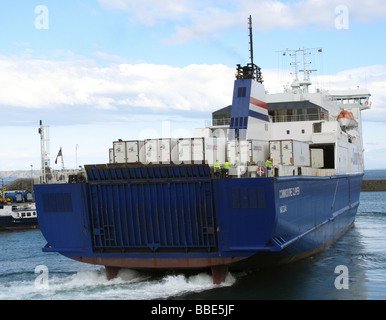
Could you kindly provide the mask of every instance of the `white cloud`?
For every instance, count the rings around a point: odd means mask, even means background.
[[[335,28],[335,20],[340,14],[334,11],[339,6],[345,6],[348,10],[348,17],[350,21],[371,22],[386,18],[386,2],[382,0],[371,0],[367,1],[355,0],[296,0],[292,1],[264,0],[225,0],[221,2],[214,0],[201,1],[185,0],[160,0],[156,1],[146,0],[99,0],[100,5],[106,8],[126,11],[135,16],[138,21],[146,25],[154,25],[168,21],[175,23],[175,33],[167,41],[174,43],[179,43],[198,38],[209,38],[226,29],[236,27],[245,28],[247,18],[251,13],[254,23],[254,28],[260,30],[283,29],[312,26]]]
[[[0,106],[4,112],[23,110],[32,114],[34,110],[58,112],[63,116],[62,122],[72,121],[73,111],[80,115],[87,115],[88,121],[92,122],[94,116],[107,117],[113,120],[119,119],[139,110],[168,114],[179,112],[210,112],[231,103],[234,77],[234,69],[223,65],[190,65],[182,68],[165,65],[143,64],[112,64],[107,67],[99,66],[89,60],[68,60],[64,61],[36,59],[26,60],[2,57],[0,61]],[[384,105],[386,98],[386,66],[376,65],[342,71],[333,75],[312,77],[313,84],[327,89],[368,88],[372,95],[373,107],[365,113],[365,120],[386,121],[386,109]],[[288,80],[288,75],[279,79],[277,70],[263,70],[266,88],[272,92],[277,92]],[[19,117],[18,121],[27,121]]]
[[[26,60],[2,57],[0,61],[0,109],[9,112],[22,108],[25,114],[31,114],[32,110],[57,112],[63,116],[62,122],[72,122],[75,111],[79,118],[83,117],[87,121],[91,121],[98,113],[102,118],[105,112],[107,117],[118,118],[133,112],[139,108],[146,112],[170,113],[180,111],[209,111],[230,103],[232,98],[232,91],[234,70],[223,65],[191,65],[181,68],[164,65],[142,64],[113,64],[107,67],[98,66],[88,60],[63,61],[36,59]]]

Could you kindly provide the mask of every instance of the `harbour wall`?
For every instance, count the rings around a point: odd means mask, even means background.
[[[369,192],[373,191],[386,191],[386,180],[382,179],[376,179],[372,180],[363,180],[362,182],[362,186],[361,191]]]

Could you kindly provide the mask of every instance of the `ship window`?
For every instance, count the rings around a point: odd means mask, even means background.
[[[322,129],[321,131],[321,122],[317,123],[314,123],[313,126],[313,133],[321,133]]]
[[[238,97],[245,97],[246,95],[246,87],[239,87],[238,90]]]
[[[290,130],[287,130],[286,133],[289,134],[290,134]]]
[[[30,211],[29,213],[28,211],[27,216],[30,217],[31,215]]]
[[[303,129],[301,131],[303,135],[305,133],[305,129]]]

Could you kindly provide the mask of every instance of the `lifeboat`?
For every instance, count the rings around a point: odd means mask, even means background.
[[[356,128],[358,124],[353,115],[353,113],[346,110],[342,110],[338,116],[337,119],[339,121],[340,125],[343,130],[348,130]]]

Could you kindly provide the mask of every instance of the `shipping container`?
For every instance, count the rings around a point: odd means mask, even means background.
[[[279,140],[275,141],[270,141],[270,156],[273,160],[273,165],[283,165],[306,166],[310,166],[310,158],[309,145],[308,143],[295,140]]]
[[[264,165],[267,158],[268,158],[269,152],[269,141],[257,140],[251,140],[251,150],[252,162],[258,165]]]
[[[228,161],[232,164],[243,164],[252,163],[260,165],[263,165],[268,155],[269,141],[253,140],[232,140],[228,141],[227,148],[227,155]]]
[[[136,163],[138,162],[143,163],[145,160],[145,155],[144,142],[142,141],[134,140],[132,141],[126,141],[126,151],[127,163]]]
[[[159,139],[158,143],[159,151],[159,161],[163,163],[170,163],[178,160],[177,149],[177,139]]]
[[[145,159],[146,163],[158,163],[159,159],[158,154],[158,139],[147,139],[149,140],[145,140]]]
[[[220,164],[224,164],[226,160],[226,142],[227,142],[225,138],[205,138],[205,162],[211,166],[217,161]]]
[[[114,141],[113,144],[113,162],[116,163],[126,163],[126,142],[121,140],[117,141]]]
[[[178,160],[183,163],[197,162],[201,162],[205,160],[204,143],[204,138],[181,138],[177,140],[178,152]]]
[[[146,163],[169,163],[173,162],[178,161],[177,144],[177,139],[164,138],[162,139],[149,139],[145,141],[145,159]]]
[[[145,151],[143,147],[145,142],[136,140],[124,141],[119,141],[114,141],[113,146],[112,154],[112,158],[114,163],[130,163],[145,162]],[[111,160],[111,154],[110,157]]]

